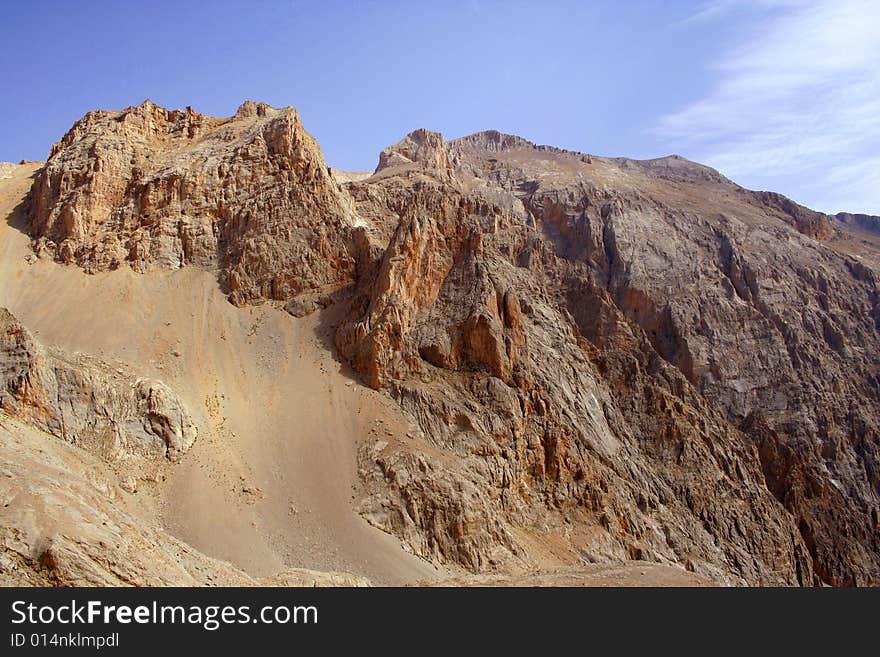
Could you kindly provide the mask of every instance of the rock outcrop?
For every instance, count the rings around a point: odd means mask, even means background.
[[[304,129],[294,108],[278,109],[248,101],[229,119],[212,118],[191,110],[167,110],[149,102],[117,112],[97,111],[85,115],[53,148],[33,187],[30,200],[31,231],[37,253],[44,253],[66,263],[75,263],[90,271],[114,269],[126,263],[141,271],[154,267],[169,269],[192,265],[219,269],[219,278],[236,304],[266,299],[286,300],[304,291],[350,283],[354,263],[347,251],[347,233],[352,220],[348,201],[329,172],[317,143]]]
[[[842,213],[838,213],[832,218],[841,225],[874,234],[880,235],[880,216],[876,216],[864,214]]]
[[[121,370],[112,371],[100,362],[80,356],[50,354],[5,308],[0,308],[0,409],[68,442],[95,452],[110,460],[122,459],[134,456],[175,460],[193,445],[198,432],[191,415],[173,391],[160,381],[135,377]]]
[[[393,146],[386,148],[381,152],[378,165],[375,174],[391,167],[416,167],[426,169],[438,174],[443,173],[447,174],[451,172],[449,153],[442,135],[425,129],[420,129],[410,133],[402,140]]]

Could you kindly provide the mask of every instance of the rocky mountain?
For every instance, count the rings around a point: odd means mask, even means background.
[[[34,176],[21,221],[38,256],[98,274],[129,268],[147,277],[188,267],[209,270],[234,305],[273,304],[287,309],[294,324],[317,314],[333,337],[325,344],[404,418],[399,430],[356,435],[358,484],[353,505],[365,520],[400,539],[407,550],[453,573],[513,573],[637,561],[676,567],[721,584],[850,586],[880,584],[880,301],[877,244],[869,239],[871,218],[828,217],[774,193],[745,190],[708,168],[676,156],[641,162],[570,152],[492,131],[450,141],[421,129],[383,151],[373,176],[332,173],[294,111],[248,102],[227,120],[145,104],[120,111],[90,113],[74,125]],[[64,413],[33,401],[68,371],[32,348],[23,329],[15,328],[3,344],[14,354],[5,393],[52,433]],[[163,387],[163,407],[172,404],[176,424],[142,420],[169,414],[150,407],[148,384],[124,380],[120,413],[99,410],[101,432],[137,423],[166,438],[187,422]],[[79,377],[72,398],[109,389],[106,374]]]

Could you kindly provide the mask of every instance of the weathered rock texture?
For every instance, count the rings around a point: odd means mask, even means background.
[[[676,562],[725,582],[875,584],[880,574],[878,535],[878,295],[873,271],[821,244],[837,238],[830,219],[774,194],[744,191],[710,169],[675,157],[646,162],[603,159],[536,145],[492,131],[448,143],[421,130],[383,153],[375,178],[350,185],[360,213],[377,223],[373,267],[365,267],[347,322],[338,331],[338,345],[370,385],[387,388],[416,419],[424,442],[367,452],[361,465],[377,491],[364,510],[377,524],[407,537],[421,553],[480,570],[496,562],[528,557],[528,543],[516,537],[518,527],[534,534],[564,534],[586,559],[635,558]],[[443,459],[425,455],[438,448]]]
[[[0,307],[0,409],[68,442],[94,451],[111,460],[134,456],[176,459],[192,445],[197,436],[197,427],[187,410],[172,390],[159,381],[133,377],[120,370],[114,372],[99,362],[80,356],[75,357],[48,353],[6,309]]]
[[[501,567],[637,559],[676,564],[719,582],[754,584],[880,584],[880,295],[874,258],[853,253],[846,220],[815,213],[777,194],[744,190],[713,170],[676,156],[648,161],[603,158],[537,145],[492,131],[449,142],[422,129],[382,152],[375,175],[333,179],[293,111],[246,104],[233,119],[212,119],[193,112],[170,112],[147,103],[121,112],[87,114],[55,148],[32,189],[30,211],[36,249],[93,270],[119,266],[217,266],[234,302],[281,299],[295,316],[342,302],[347,312],[335,335],[338,349],[368,384],[393,396],[413,420],[411,433],[365,444],[360,454],[364,517],[403,538],[421,556],[483,572]]]
[[[329,172],[317,143],[304,129],[294,108],[276,109],[249,101],[243,104],[233,118],[221,119],[204,116],[190,109],[170,111],[146,101],[141,105],[117,112],[97,111],[85,115],[52,149],[45,167],[39,172],[30,197],[31,232],[38,253],[46,253],[66,263],[74,262],[90,271],[113,269],[126,262],[138,270],[194,265],[220,268],[220,278],[236,304],[266,299],[287,299],[303,291],[350,282],[354,264],[347,250],[347,232],[352,219],[346,198]]]

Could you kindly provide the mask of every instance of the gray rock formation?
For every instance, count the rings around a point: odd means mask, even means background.
[[[833,219],[844,226],[871,233],[880,235],[880,216],[874,216],[865,214],[839,213],[833,216]]]
[[[408,138],[402,142],[406,160],[385,152],[376,178],[349,186],[363,215],[397,222],[386,249],[377,230],[378,256],[351,303],[350,320],[341,327],[336,341],[370,385],[387,388],[421,425],[423,441],[445,453],[444,469],[432,468],[420,444],[374,458],[380,525],[404,535],[421,532],[417,547],[478,569],[520,553],[505,527],[528,527],[532,532],[588,533],[584,554],[677,561],[717,579],[750,583],[876,583],[880,558],[878,546],[878,339],[876,275],[853,258],[834,250],[835,233],[828,218],[774,194],[745,191],[711,170],[675,157],[641,163],[564,152],[495,133],[483,133],[444,145],[455,168],[452,180],[438,155],[412,160]]]
[[[189,413],[174,392],[161,382],[132,376],[121,371],[112,371],[101,363],[90,359],[50,353],[4,308],[0,308],[0,409],[11,415],[26,419],[35,426],[70,443],[95,451],[112,460],[132,456],[175,459],[191,447],[197,436],[197,428]]]

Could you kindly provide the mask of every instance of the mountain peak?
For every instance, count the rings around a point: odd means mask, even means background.
[[[441,133],[419,128],[409,133],[399,142],[385,149],[381,153],[375,173],[394,167],[415,165],[425,169],[442,172],[447,172],[451,170],[451,166],[449,158],[448,145]]]
[[[519,136],[505,133],[495,130],[485,130],[463,137],[456,139],[451,142],[458,148],[473,148],[482,150],[488,152],[496,152],[521,148],[536,148],[535,144]]]

